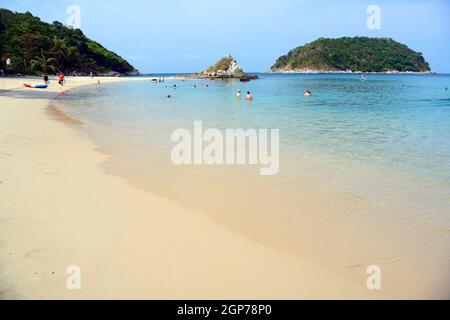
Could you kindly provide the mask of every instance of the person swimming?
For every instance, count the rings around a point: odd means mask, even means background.
[[[192,87],[195,89],[197,89],[197,86],[195,85]]]
[[[250,91],[247,91],[246,100],[248,101],[252,101],[253,99],[253,97]]]
[[[169,99],[173,97],[170,95],[167,96],[168,100]]]
[[[236,96],[236,97],[239,101],[241,98],[241,92],[242,91],[238,90]]]
[[[307,90],[304,94],[305,97],[311,97],[313,95],[311,91],[309,90]]]

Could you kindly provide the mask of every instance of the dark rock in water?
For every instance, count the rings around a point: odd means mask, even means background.
[[[241,83],[242,82],[248,82],[252,80],[258,79],[259,78],[255,75],[246,75],[240,78]]]

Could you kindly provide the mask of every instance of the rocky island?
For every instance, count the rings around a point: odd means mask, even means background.
[[[248,74],[245,73],[242,68],[233,57],[229,54],[221,59],[215,64],[211,66],[206,70],[187,76],[188,78],[195,79],[209,79],[213,80],[218,79],[238,79],[244,82],[259,78],[257,76]]]
[[[350,37],[334,39],[326,38],[322,38],[310,43],[292,50],[286,55],[280,57],[272,67],[270,72],[285,73],[431,73],[430,65],[425,60],[422,54],[412,50],[405,45],[388,38]]]

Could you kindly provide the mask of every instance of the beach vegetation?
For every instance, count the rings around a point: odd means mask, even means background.
[[[219,72],[217,71],[222,70],[226,71],[235,59],[230,55],[227,56],[222,58],[215,64],[211,66],[207,69],[207,72]]]
[[[321,38],[315,41],[291,50],[288,54],[280,57],[272,67],[272,71],[285,70],[345,71],[362,72],[388,72],[392,71],[405,72],[430,72],[430,66],[425,60],[421,53],[413,51],[405,45],[388,38],[350,37],[344,37],[335,39],[327,38]]]
[[[45,72],[42,68],[54,69],[53,73],[62,72],[69,74],[88,74],[92,72],[96,74],[115,72],[123,74],[134,74],[138,71],[123,58],[108,50],[98,43],[86,37],[80,29],[69,28],[57,21],[51,24],[42,21],[30,13],[19,13],[0,8],[0,56],[3,62],[9,59],[13,62],[6,70],[11,73],[34,74]],[[43,55],[47,63],[43,64]],[[51,64],[48,59],[53,59]],[[1,69],[6,68],[2,65]]]
[[[31,61],[31,66],[33,70],[39,69],[38,70],[42,71],[42,73],[47,74],[54,73],[56,69],[55,66],[57,62],[56,58],[47,57],[42,49],[41,50],[41,54],[33,59]]]

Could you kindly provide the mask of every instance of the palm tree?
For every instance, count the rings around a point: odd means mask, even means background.
[[[43,49],[41,49],[41,55],[36,57],[35,58],[31,60],[31,65],[34,70],[37,66],[41,69],[43,73],[47,74],[51,71],[55,72],[55,69],[54,64],[57,60],[54,58],[48,58],[46,57]]]
[[[59,68],[62,72],[64,69],[66,60],[67,60],[69,53],[68,47],[67,46],[66,39],[59,38],[55,35],[52,40],[52,47],[51,52],[52,56],[56,59]]]
[[[25,69],[28,69],[29,65],[30,64],[33,57],[36,53],[36,49],[38,46],[40,42],[40,40],[38,36],[26,33],[21,36],[21,43],[23,50],[23,57],[24,57],[23,61],[24,63]]]

